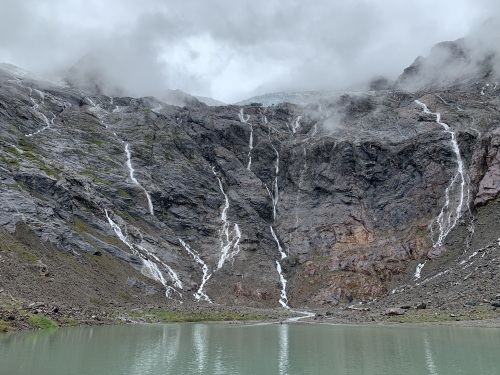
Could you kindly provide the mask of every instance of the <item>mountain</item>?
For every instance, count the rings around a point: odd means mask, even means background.
[[[388,90],[320,96],[304,106],[289,103],[218,106],[195,105],[173,106],[152,97],[140,98],[108,96],[97,90],[84,91],[81,86],[43,81],[4,66],[0,67],[0,204],[0,298],[44,303],[87,311],[90,317],[112,306],[123,309],[145,306],[188,306],[194,304],[275,308],[331,308],[355,301],[370,301],[373,307],[391,304],[414,304],[424,299],[434,307],[462,306],[464,302],[494,300],[498,284],[500,160],[500,87],[488,78],[413,92]]]
[[[491,18],[466,38],[438,43],[431,50],[429,56],[425,57],[420,56],[408,67],[404,71],[396,81],[396,87],[401,90],[413,91],[422,90],[438,90],[455,85],[470,85],[481,81],[493,83],[500,80],[500,56],[498,48],[497,31],[500,26],[498,20]]]

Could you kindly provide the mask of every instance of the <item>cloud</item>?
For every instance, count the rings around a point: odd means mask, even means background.
[[[133,95],[154,95],[166,88],[179,89],[198,95],[210,96],[228,102],[271,91],[291,90],[340,89],[382,74],[394,78],[419,55],[425,55],[436,42],[460,38],[491,15],[500,15],[500,9],[493,0],[415,1],[388,0],[384,1],[366,0],[345,1],[335,0],[318,0],[307,2],[292,0],[215,1],[133,0],[110,1],[88,0],[3,0],[0,16],[0,59],[36,72],[44,72],[69,66],[91,50],[99,55],[108,73]]]

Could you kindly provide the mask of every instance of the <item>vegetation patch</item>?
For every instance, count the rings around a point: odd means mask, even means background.
[[[63,324],[69,326],[78,326],[80,323],[76,320],[72,318],[68,317],[64,318],[63,317],[62,322]]]
[[[234,321],[264,320],[268,318],[263,315],[242,313],[238,313],[227,311],[210,311],[206,310],[194,311],[175,311],[169,310],[155,309],[134,313],[132,317],[142,319],[149,323],[153,323],[160,322],[164,323],[185,322],[207,322]]]
[[[0,250],[4,250],[9,251],[15,253],[18,260],[22,263],[26,263],[33,264],[38,262],[38,258],[24,246],[16,242],[12,241],[4,240],[0,240]]]
[[[49,318],[43,315],[35,314],[37,315],[31,314],[30,314],[28,318],[29,323],[32,327],[40,329],[52,329],[57,328],[60,326],[58,324]]]
[[[14,330],[15,329],[6,322],[2,320],[0,320],[0,332],[6,332]]]

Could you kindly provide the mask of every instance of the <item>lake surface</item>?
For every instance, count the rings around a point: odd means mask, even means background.
[[[380,375],[403,374],[458,375],[500,374],[500,329],[452,327],[448,326],[387,326],[371,325],[359,326],[306,324],[302,325],[272,324],[249,325],[241,324],[157,324],[67,328],[57,330],[0,334],[0,375],[52,375],[163,374],[302,374],[375,374]]]

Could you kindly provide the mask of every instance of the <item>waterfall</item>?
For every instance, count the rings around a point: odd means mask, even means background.
[[[469,203],[469,187],[466,181],[466,175],[457,140],[456,133],[450,130],[449,126],[441,121],[441,114],[436,112],[431,112],[425,104],[415,99],[415,101],[423,110],[427,114],[434,115],[436,118],[435,122],[443,127],[444,131],[450,135],[452,149],[455,155],[457,166],[456,174],[452,178],[448,186],[445,191],[445,202],[438,216],[429,226],[434,247],[442,246],[445,239],[449,233],[456,225],[462,213],[463,207]],[[458,203],[455,204],[450,201],[450,196],[455,190],[459,190],[455,193],[459,195]],[[438,232],[436,241],[434,238],[434,232],[436,225]]]
[[[147,191],[138,181],[134,176],[134,172],[135,172],[134,168],[132,167],[131,158],[131,154],[128,143],[126,143],[125,146],[125,151],[127,158],[127,164],[126,162],[129,172],[129,174],[130,178],[134,184],[140,187],[144,192],[147,198],[149,211],[151,215],[154,215],[154,210],[152,202],[150,195]]]
[[[221,215],[222,226],[219,232],[221,248],[221,253],[217,268],[220,269],[228,259],[233,259],[240,251],[241,232],[238,224],[234,223],[232,231],[230,231],[230,224],[227,218],[227,214],[230,204],[228,196],[224,189],[221,178],[216,175],[215,167],[212,167],[213,173],[217,179],[220,190],[224,197],[225,203]]]
[[[286,291],[286,287],[287,281],[283,275],[281,266],[279,262],[280,261],[276,261],[276,268],[279,275],[281,285],[282,285],[279,302],[285,309],[291,309],[288,305],[288,301]]]
[[[249,121],[250,117],[250,115],[246,115],[246,118],[244,114],[244,110],[245,109],[241,108],[238,115],[240,120],[240,122],[245,123],[247,123]]]
[[[207,281],[208,281],[211,276],[208,272],[208,267],[196,251],[191,249],[189,245],[181,239],[179,239],[180,243],[184,248],[202,268],[203,275],[202,277],[202,281],[199,288],[197,292],[193,294],[193,295],[197,301],[202,300],[212,303],[212,302],[208,296],[203,290]]]
[[[414,279],[415,281],[420,279],[421,277],[421,272],[426,263],[426,261],[422,262],[424,263],[419,263],[416,268],[414,275]]]
[[[141,250],[142,253],[151,258],[157,263],[163,266],[166,270],[173,282],[175,287],[180,289],[184,288],[183,287],[182,283],[178,276],[172,268],[163,262],[154,254],[140,245],[136,245],[137,248]]]
[[[265,185],[268,193],[271,198],[273,206],[273,223],[276,219],[277,213],[277,207],[279,196],[278,184],[279,166],[279,154],[277,150],[273,144],[271,138],[271,128],[269,124],[269,130],[268,135],[270,143],[276,155],[275,166],[275,177],[273,182],[272,191]],[[286,291],[286,287],[287,281],[283,274],[281,266],[279,262],[280,261],[276,261],[276,267],[279,277],[282,288],[281,290],[279,302],[284,308],[289,309],[287,296]],[[281,245],[277,236],[272,226],[270,226],[270,230],[273,237],[277,245],[279,252],[281,256],[281,259],[285,259],[287,256]],[[267,118],[265,118],[266,124],[267,122]]]
[[[50,128],[54,121],[56,117],[55,113],[50,112],[52,116],[52,120],[51,118],[50,122],[46,115],[39,110],[40,105],[43,105],[45,97],[43,93],[39,90],[28,87],[30,99],[33,104],[32,109],[36,114],[40,118],[45,122],[45,126],[39,129],[35,132],[25,134],[26,137],[31,137],[40,133]],[[34,90],[40,98],[40,103],[39,105],[32,96]]]
[[[165,288],[165,294],[167,298],[173,298],[172,294],[175,293],[182,297],[181,293],[168,284],[158,266],[158,263],[165,268],[175,287],[182,290],[183,286],[178,276],[173,269],[163,262],[155,255],[140,245],[134,245],[121,230],[120,226],[113,221],[109,215],[107,209],[105,209],[105,215],[109,224],[119,239],[131,250],[133,254],[139,257],[143,265],[141,272],[144,275],[161,283]]]
[[[84,98],[86,99],[91,106],[95,107],[97,106],[95,102],[89,97]]]
[[[295,120],[292,125],[292,133],[295,134],[298,130],[300,127],[300,121],[302,117],[303,116],[298,116]]]
[[[275,176],[272,187],[272,192],[265,184],[265,186],[272,201],[273,207],[273,222],[276,218],[277,212],[277,206],[279,198],[278,181],[279,169],[279,165],[280,157],[278,152],[271,140],[271,128],[269,125],[269,131],[268,135],[271,146],[276,154],[275,165]]]
[[[251,171],[251,166],[252,160],[251,155],[253,147],[253,128],[252,124],[248,124],[250,125],[250,127],[249,148],[247,169]],[[246,123],[250,120],[250,115],[245,116],[243,107],[241,108],[238,114],[239,119],[241,123]]]
[[[277,244],[278,249],[281,255],[281,259],[283,259],[287,257],[286,253],[283,250],[272,226],[270,226],[270,230],[272,235],[274,239]]]
[[[247,169],[250,170],[251,170],[252,157],[251,155],[253,148],[253,127],[250,123],[250,134],[249,143],[248,162]]]

